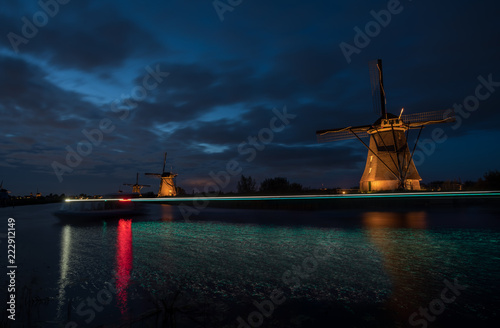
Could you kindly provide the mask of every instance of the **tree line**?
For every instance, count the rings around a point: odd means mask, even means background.
[[[265,178],[257,188],[257,181],[250,176],[246,176],[242,175],[237,185],[237,192],[241,194],[266,193],[271,194],[277,194],[298,193],[308,190],[308,188],[304,188],[301,184],[293,182],[292,184],[286,177]],[[500,171],[496,170],[492,170],[487,172],[480,178],[476,181],[466,181],[463,183],[455,181],[434,181],[428,184],[422,184],[423,189],[437,189],[442,191],[461,190],[471,191],[476,190],[500,190]]]
[[[259,188],[257,188],[257,184],[255,179],[250,176],[246,176],[242,175],[237,185],[237,192],[241,194],[264,193],[280,193],[278,194],[295,193],[305,190],[301,184],[293,182],[294,183],[289,182],[287,178],[281,177],[267,178],[261,182]]]
[[[475,181],[470,180],[463,182],[455,180],[439,181],[433,181],[425,185],[427,189],[443,191],[453,191],[457,190],[472,191],[480,191],[482,190],[487,191],[496,190],[500,190],[500,171],[496,170],[492,170],[485,173],[482,177]]]

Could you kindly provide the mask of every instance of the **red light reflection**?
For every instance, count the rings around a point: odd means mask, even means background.
[[[122,315],[127,312],[127,291],[130,280],[130,274],[132,267],[133,260],[132,245],[132,221],[130,220],[120,219],[118,225],[117,231],[116,264],[116,285],[118,305],[122,314]]]

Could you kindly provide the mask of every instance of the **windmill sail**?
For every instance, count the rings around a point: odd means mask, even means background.
[[[316,132],[318,142],[325,142],[346,140],[360,138],[365,138],[370,136],[367,132],[371,127],[371,125],[364,125],[366,126],[349,127],[327,130],[320,130]]]
[[[383,79],[382,62],[379,58],[378,60],[369,61],[369,67],[371,87],[372,95],[373,107],[376,114],[382,117],[386,117],[386,101]]]
[[[425,125],[442,123],[453,122],[455,121],[455,116],[454,109],[445,109],[443,110],[432,111],[410,114],[402,115],[401,118],[405,124],[406,124],[411,128],[416,128]]]
[[[167,152],[165,152],[164,157],[164,161],[163,165],[162,174],[166,173],[165,172],[165,168],[166,162]]]

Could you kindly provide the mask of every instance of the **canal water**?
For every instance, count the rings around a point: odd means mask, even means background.
[[[91,224],[63,224],[51,214],[59,208],[58,203],[1,209],[0,245],[4,253],[3,268],[7,273],[7,217],[15,218],[16,240],[16,321],[9,320],[5,310],[1,326],[20,327],[425,327],[455,327],[462,326],[487,327],[498,321],[500,313],[500,210],[485,208],[453,208],[403,212],[353,210],[333,211],[231,210],[206,208],[196,217],[186,223],[175,206],[155,204],[147,205],[150,213],[145,217],[95,222]],[[2,289],[7,290],[7,277]]]

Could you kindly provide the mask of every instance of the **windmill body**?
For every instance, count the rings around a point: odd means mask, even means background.
[[[163,169],[163,173],[145,173],[145,175],[154,176],[160,178],[160,184],[158,193],[158,197],[168,197],[177,195],[177,191],[174,178],[178,175],[171,172],[166,172],[165,169],[166,159],[167,153],[165,153]]]
[[[372,85],[372,94],[376,112],[380,115],[379,119],[370,125],[345,127],[336,129],[320,130],[316,132],[319,141],[323,142],[344,140],[357,138],[368,150],[365,169],[360,181],[360,192],[367,192],[399,190],[420,190],[420,177],[413,161],[413,157],[422,129],[426,126],[432,124],[451,122],[455,121],[454,112],[450,109],[426,112],[406,115],[402,115],[403,109],[399,116],[386,112],[386,105],[385,92],[383,84],[382,63],[380,59],[370,62],[370,69]],[[408,145],[408,136],[411,129],[419,129],[418,136],[411,152]],[[369,146],[364,142],[363,138],[369,138]]]
[[[161,178],[159,190],[158,195],[158,197],[162,197],[175,196],[177,195],[175,183],[174,179],[177,175],[170,172],[165,172],[159,177]]]
[[[389,114],[387,119],[381,119],[373,124],[373,128],[366,131],[370,136],[369,148],[364,172],[360,181],[360,191],[365,192],[403,189],[410,190],[420,190],[420,181],[422,180],[415,166],[407,143],[406,134],[408,128],[400,118],[396,117],[389,118],[393,114]]]

